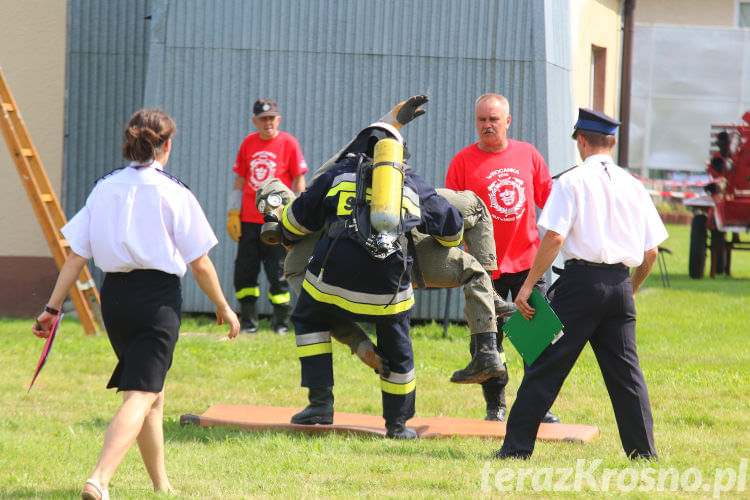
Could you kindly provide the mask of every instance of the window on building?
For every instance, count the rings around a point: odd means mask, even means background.
[[[738,27],[750,28],[750,1],[740,1],[738,5]]]
[[[604,111],[605,101],[606,65],[606,48],[592,45],[591,68],[591,86],[590,91],[591,101],[590,105],[592,109],[599,111]]]

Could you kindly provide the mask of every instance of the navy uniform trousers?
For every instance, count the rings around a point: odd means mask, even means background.
[[[532,365],[527,367],[507,422],[506,436],[498,457],[528,458],[533,451],[539,425],[556,398],[565,379],[571,370],[587,342],[591,345],[601,371],[613,408],[623,448],[629,458],[656,458],[653,435],[653,421],[647,389],[636,351],[635,327],[636,313],[632,295],[632,284],[626,267],[567,266],[548,294],[550,304],[564,325],[564,334],[560,340],[546,349]]]
[[[234,284],[238,300],[246,300],[254,303],[259,298],[258,285],[258,278],[262,262],[269,284],[269,295],[274,309],[277,307],[290,308],[289,285],[285,278],[283,268],[287,250],[281,245],[266,245],[260,239],[260,231],[263,224],[242,222],[241,226],[242,232],[238,245],[234,273]]]
[[[388,361],[391,373],[387,378],[381,377],[381,388],[383,411],[383,416],[387,423],[396,422],[404,423],[415,415],[415,393],[414,360],[412,344],[409,334],[410,328],[410,316],[408,311],[395,315],[379,317],[372,316],[354,317],[350,314],[342,314],[337,307],[315,301],[303,287],[291,318],[295,328],[298,355],[301,365],[301,386],[311,388],[332,387],[334,382],[331,338],[330,333],[331,327],[339,322],[364,321],[374,323],[377,339],[377,353]]]

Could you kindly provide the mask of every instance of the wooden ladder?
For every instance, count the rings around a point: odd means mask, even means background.
[[[51,251],[58,269],[62,267],[70,251],[69,245],[60,231],[67,221],[16,104],[1,68],[0,69],[0,105],[2,109],[2,118],[0,126],[26,191],[33,207]],[[97,288],[86,266],[84,266],[75,285],[69,293],[86,333],[93,335],[102,327],[100,300]]]

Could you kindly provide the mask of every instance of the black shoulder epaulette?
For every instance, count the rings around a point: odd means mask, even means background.
[[[578,167],[578,165],[574,165],[574,166],[559,173],[553,176],[552,175],[552,180],[556,180],[563,175],[568,172]]]
[[[125,170],[123,169],[127,167],[122,167],[115,169],[97,179],[96,180],[94,184],[98,184],[101,180],[105,179],[119,172],[120,171]]]
[[[158,169],[156,169],[157,172],[163,175],[177,183],[183,187],[189,190],[190,190],[190,188],[178,178],[162,170]]]
[[[162,170],[158,169],[154,169],[154,170],[172,180],[181,186],[189,190],[191,189],[178,178]],[[95,181],[95,185],[101,181],[123,170],[128,167],[122,167],[115,169],[102,176]],[[136,166],[133,168],[144,168],[144,166]]]

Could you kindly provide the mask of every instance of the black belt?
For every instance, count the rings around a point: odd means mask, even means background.
[[[586,267],[605,268],[610,269],[626,269],[627,267],[622,263],[618,263],[612,264],[591,262],[583,260],[577,259],[572,259],[565,261],[565,267],[571,267],[575,266]]]

